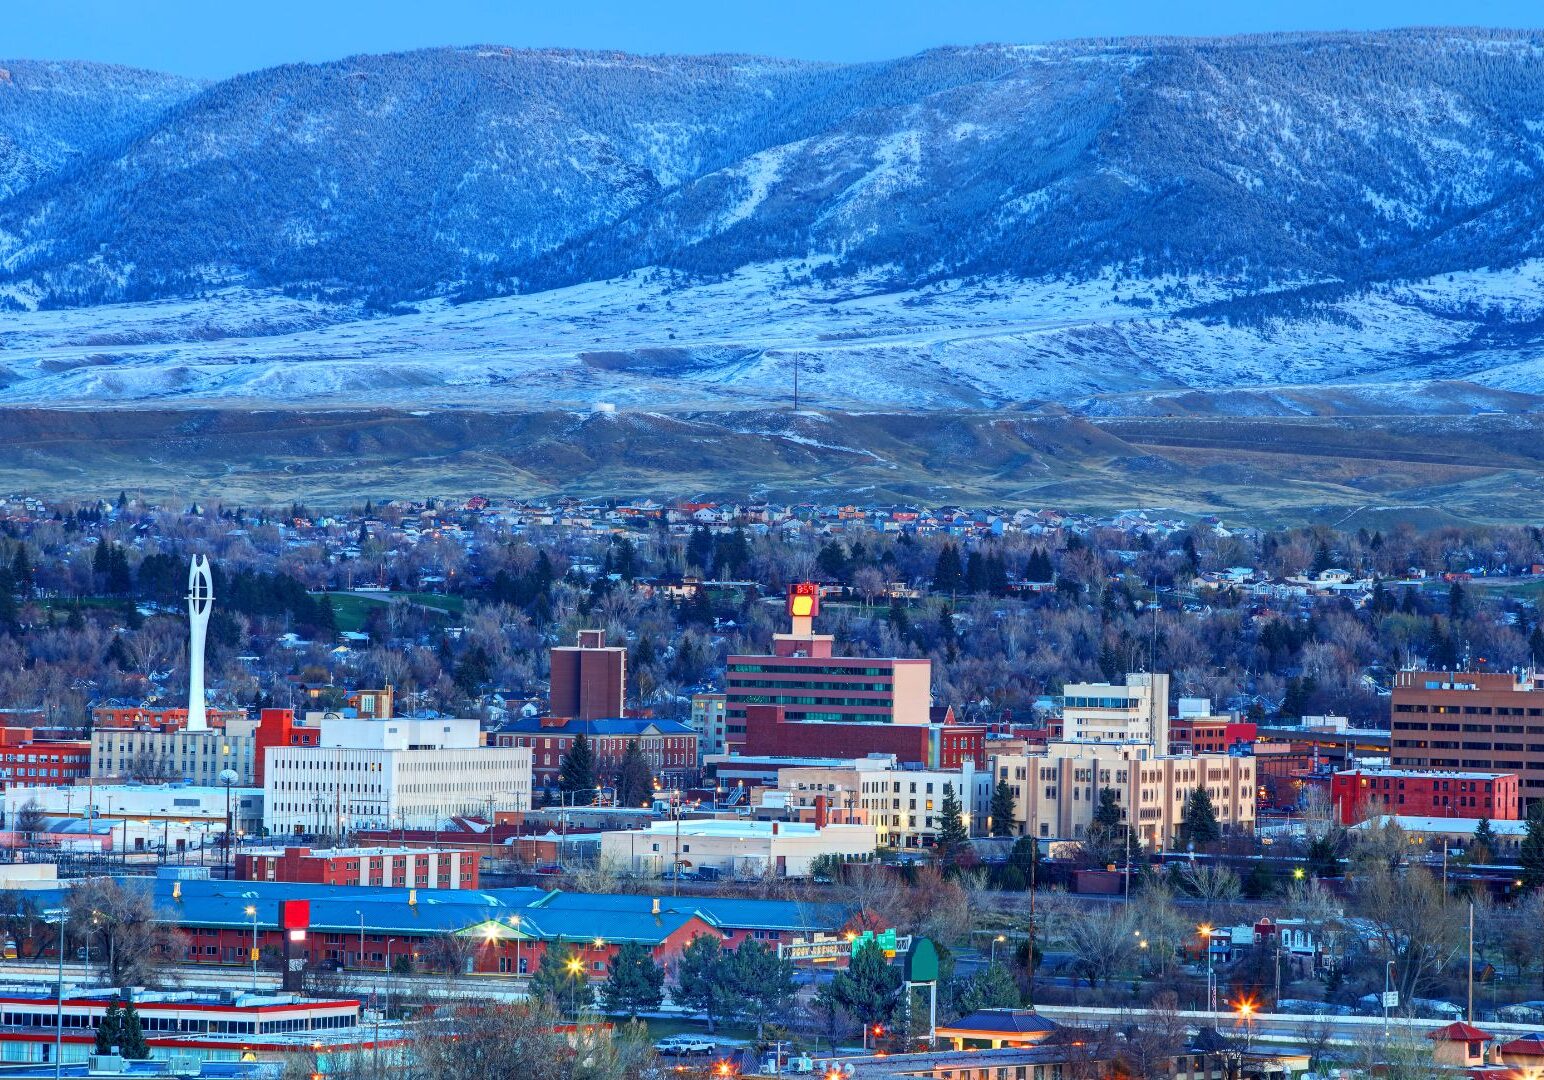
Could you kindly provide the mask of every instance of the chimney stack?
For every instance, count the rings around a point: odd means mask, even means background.
[[[817,830],[823,830],[829,822],[829,808],[827,795],[821,794],[815,796],[814,805],[814,820]]]

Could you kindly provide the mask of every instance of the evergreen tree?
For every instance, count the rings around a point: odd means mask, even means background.
[[[593,1005],[593,990],[582,962],[570,946],[559,941],[545,948],[537,969],[530,979],[528,991],[531,996],[570,1016]]]
[[[1208,792],[1203,786],[1197,786],[1185,801],[1182,820],[1177,834],[1180,845],[1199,848],[1220,839],[1221,832],[1215,808]]]
[[[690,535],[686,551],[687,563],[705,574],[711,571],[714,548],[712,536],[704,527],[698,525]]]
[[[1088,845],[1097,861],[1104,862],[1120,859],[1129,848],[1135,848],[1129,828],[1123,819],[1118,792],[1112,788],[1104,788],[1099,791],[1098,803],[1094,812],[1088,835]]]
[[[740,986],[730,975],[720,937],[702,933],[691,940],[683,951],[676,967],[676,985],[673,997],[676,1002],[706,1017],[710,1033],[714,1031],[717,1023],[740,1012]]]
[[[937,846],[940,858],[947,865],[953,865],[968,845],[969,837],[968,827],[962,815],[962,806],[952,783],[945,783],[939,813]]]
[[[1544,886],[1544,799],[1535,799],[1531,802],[1523,839],[1520,846],[1519,859],[1522,869],[1522,877],[1525,887],[1532,889]]]
[[[1533,662],[1538,665],[1544,666],[1544,618],[1535,624],[1528,640]]]
[[[597,785],[595,760],[592,748],[585,733],[580,732],[561,761],[558,779],[558,788],[573,797],[568,801],[573,805],[588,805],[593,802]]]
[[[1017,831],[1017,825],[1014,794],[1006,778],[999,780],[994,788],[991,805],[992,835],[999,837],[1014,836]]]
[[[1036,547],[1031,554],[1025,569],[1025,577],[1027,581],[1039,583],[1048,583],[1054,578],[1054,572],[1052,562],[1044,550]]]
[[[836,1003],[866,1028],[890,1022],[899,1003],[903,977],[901,970],[889,962],[876,942],[870,941],[863,944],[852,958],[847,969],[836,974],[831,984],[831,994]]]
[[[609,976],[601,990],[602,1003],[607,1012],[624,1014],[630,1019],[636,1018],[639,1013],[658,1009],[664,998],[664,974],[645,947],[635,942],[628,942],[621,946],[612,962]]]
[[[994,961],[962,981],[956,976],[954,989],[955,1007],[962,1014],[968,1014],[979,1009],[993,1009],[1016,1008],[1022,1004],[1022,995],[1017,982],[1006,964]]]
[[[135,666],[133,656],[121,635],[115,635],[104,656],[103,661],[105,665],[116,666],[121,672],[130,670]]]
[[[335,609],[329,595],[322,593],[316,600],[316,628],[319,636],[330,642],[337,638],[338,628]]]
[[[625,807],[649,806],[653,793],[653,775],[648,761],[637,739],[630,741],[621,761],[616,779],[617,797],[618,804]]]
[[[31,593],[33,572],[31,562],[25,544],[19,544],[12,559],[11,570],[12,586],[22,599],[26,599]]]
[[[1031,877],[1031,871],[1038,864],[1040,856],[1038,839],[1025,835],[1016,839],[1009,853],[1008,865],[1019,870],[1023,875],[1027,884]]]
[[[958,592],[964,584],[964,574],[958,549],[953,543],[945,543],[941,549],[935,563],[932,579],[932,588],[934,592],[952,594]]]
[[[1477,823],[1469,846],[1465,854],[1469,863],[1488,863],[1496,848],[1495,834],[1488,817],[1482,817]]]
[[[117,1001],[113,1000],[109,1005],[102,1020],[97,1026],[95,1034],[95,1054],[109,1054],[119,1050],[122,1042],[122,1012]]]
[[[142,1024],[131,994],[127,996],[122,1016],[120,1050],[121,1056],[128,1060],[148,1060],[151,1054],[143,1032]]]
[[[754,1025],[759,1040],[766,1024],[785,1014],[792,1004],[797,991],[792,960],[780,959],[773,947],[754,941],[745,941],[732,952],[725,955],[725,970],[733,988],[737,1016],[744,1022]]]

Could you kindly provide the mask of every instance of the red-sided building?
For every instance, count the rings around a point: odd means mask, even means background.
[[[1331,798],[1342,824],[1354,824],[1374,814],[1465,819],[1517,820],[1519,816],[1519,777],[1510,773],[1354,769],[1336,772],[1331,779]]]
[[[967,759],[984,768],[986,727],[955,724],[950,710],[931,707],[931,664],[927,659],[913,659],[835,656],[833,636],[813,633],[813,620],[819,613],[820,587],[804,582],[793,586],[786,600],[791,632],[775,635],[771,655],[730,655],[727,662],[725,721],[727,750],[755,757],[857,757],[872,753],[894,754],[899,761],[952,769]]]
[[[984,769],[986,760],[986,727],[954,724],[892,725],[869,723],[800,722],[788,719],[783,706],[755,705],[747,708],[747,738],[740,751],[747,757],[808,757],[855,758],[877,753],[894,754],[899,762],[922,764],[932,768],[954,769],[967,760]]]
[[[455,849],[393,848],[360,848],[321,850],[293,847],[284,849],[243,852],[236,856],[235,869],[237,877],[243,880],[298,882],[332,885],[357,885],[436,889],[476,889],[479,885],[479,856],[474,852]]]
[[[254,764],[254,780],[256,787],[264,783],[265,751],[271,747],[302,746],[319,746],[320,725],[307,725],[304,720],[297,718],[293,709],[285,708],[265,708],[260,711],[258,725],[255,731]]]
[[[1208,716],[1204,717],[1178,717],[1171,720],[1169,742],[1169,753],[1212,754],[1226,754],[1236,745],[1253,745],[1257,736],[1257,724],[1250,722],[1239,722],[1225,716]]]
[[[627,650],[620,646],[606,646],[604,630],[580,630],[575,647],[559,646],[550,650],[550,714],[557,718],[591,720],[624,716],[625,711]]]
[[[172,732],[184,729],[187,725],[188,711],[186,707],[130,707],[104,706],[91,709],[93,729],[117,729],[148,730]],[[211,729],[224,730],[227,721],[245,719],[246,713],[242,710],[224,710],[206,709],[207,722]]]
[[[35,740],[30,728],[0,727],[0,787],[27,786],[70,786],[90,776],[91,745],[89,741],[73,740]]]

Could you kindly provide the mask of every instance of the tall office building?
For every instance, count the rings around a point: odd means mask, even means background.
[[[1084,742],[1149,742],[1160,756],[1169,751],[1169,675],[1165,673],[1128,673],[1123,684],[1101,683],[1075,683],[1064,686],[1060,737],[1065,741]]]
[[[1399,769],[1483,771],[1517,774],[1523,812],[1532,800],[1544,799],[1544,673],[1536,671],[1512,672],[1464,672],[1408,670],[1395,673],[1392,689],[1390,764]]]
[[[626,648],[618,646],[606,646],[604,630],[583,630],[578,632],[577,645],[554,647],[550,652],[550,714],[556,718],[590,720],[623,717],[626,691]]]
[[[791,632],[774,635],[771,655],[735,655],[727,658],[725,720],[727,749],[740,750],[747,741],[747,708],[758,705],[781,706],[787,722],[839,725],[875,724],[926,727],[931,723],[931,666],[929,660],[873,657],[843,657],[834,655],[834,636],[814,633],[812,623],[819,610],[819,589],[815,584],[802,583],[792,587],[786,600]],[[819,740],[832,733],[810,729],[810,737]]]

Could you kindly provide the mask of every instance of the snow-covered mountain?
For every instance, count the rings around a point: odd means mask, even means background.
[[[128,139],[150,127],[168,108],[195,93],[199,83],[163,74],[115,66],[73,62],[0,61],[0,202],[86,161],[118,152]]]
[[[202,87],[109,68],[55,72],[81,99],[0,116],[0,310],[0,403],[257,400],[414,403],[760,405],[786,397],[796,368],[805,394],[834,407],[991,408],[1055,400],[1093,414],[1175,408],[1184,390],[1389,384],[1388,401],[1456,380],[1530,393],[1544,375],[1544,33],[1427,30],[1206,40],[1136,40],[939,50],[883,64],[826,65],[736,57],[678,58],[492,48],[446,49],[277,68]],[[1240,397],[1233,408],[1314,409],[1326,398]],[[1477,388],[1467,408],[1485,412],[1517,400]],[[112,118],[89,137],[80,133],[94,110]],[[1348,396],[1368,408],[1381,391]]]

